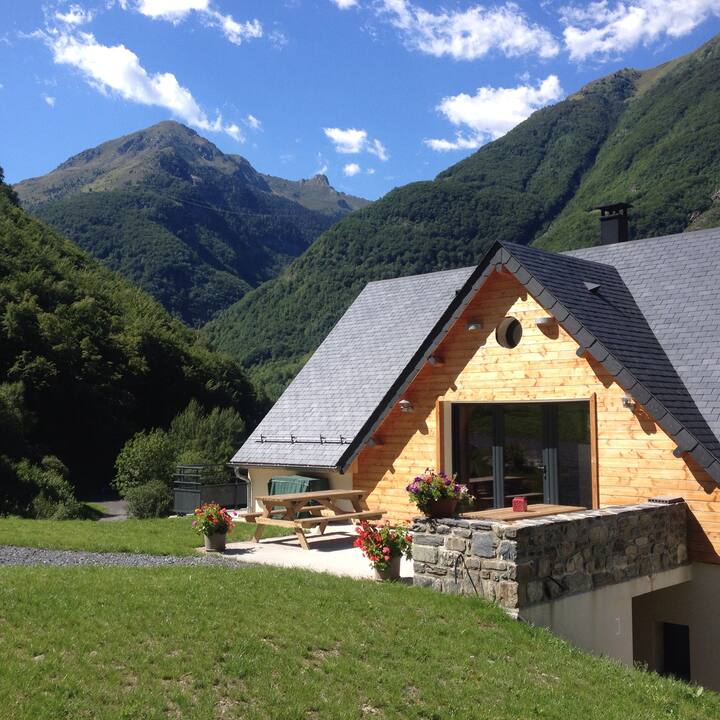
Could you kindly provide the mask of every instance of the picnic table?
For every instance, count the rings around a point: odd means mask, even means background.
[[[264,531],[264,527],[269,525],[294,529],[301,547],[305,550],[309,549],[304,532],[305,528],[317,526],[320,535],[324,534],[327,524],[356,520],[382,519],[385,510],[369,510],[366,500],[367,491],[359,490],[325,490],[312,492],[259,496],[255,498],[262,508],[262,512],[246,514],[246,521],[256,523],[257,527],[253,537],[253,542],[259,542]],[[351,511],[337,505],[340,500],[347,500],[353,506]],[[310,515],[305,517],[297,517],[301,513]]]

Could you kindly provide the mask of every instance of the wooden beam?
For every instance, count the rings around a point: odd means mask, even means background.
[[[444,444],[445,427],[444,416],[444,402],[438,399],[435,404],[436,428],[436,469],[438,472],[445,471],[445,459]]]
[[[592,507],[599,508],[599,466],[598,443],[597,397],[597,393],[593,393],[589,399],[590,444],[591,478],[591,485]]]

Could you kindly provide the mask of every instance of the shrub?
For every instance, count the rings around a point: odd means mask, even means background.
[[[73,488],[68,479],[68,471],[64,464],[57,458],[53,456],[46,456],[39,465],[35,465],[26,460],[20,461],[16,467],[17,477],[25,488],[25,495],[32,498],[23,513],[39,519],[51,519],[58,520],[79,518],[83,516],[83,505],[76,500]]]
[[[172,492],[166,483],[161,480],[152,480],[147,483],[129,488],[124,496],[128,504],[129,513],[136,518],[143,519],[166,516],[172,507]]]
[[[214,408],[208,414],[194,398],[184,411],[177,415],[170,425],[169,434],[179,451],[178,460],[179,464],[202,465],[226,464],[241,444],[245,434],[245,422],[233,408]]]
[[[161,481],[167,488],[171,487],[177,459],[177,448],[167,433],[160,429],[156,429],[149,432],[140,432],[134,435],[124,446],[118,456],[115,463],[116,474],[113,483],[122,497],[126,498],[129,490],[136,487],[146,485],[153,481]]]

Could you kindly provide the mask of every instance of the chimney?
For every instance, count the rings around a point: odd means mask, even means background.
[[[600,210],[600,244],[607,245],[628,241],[628,210],[633,205],[626,203],[617,203],[594,207],[593,210]]]

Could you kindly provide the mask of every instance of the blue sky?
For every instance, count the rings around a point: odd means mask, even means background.
[[[375,199],[395,186],[429,178],[505,132],[537,108],[558,101],[591,80],[623,67],[649,68],[693,49],[720,31],[720,0],[672,0],[497,2],[406,0],[97,0],[60,1],[0,0],[0,164],[11,182],[48,172],[76,152],[171,117],[187,124],[228,152],[243,155],[260,171],[297,180],[324,171],[337,189]]]

